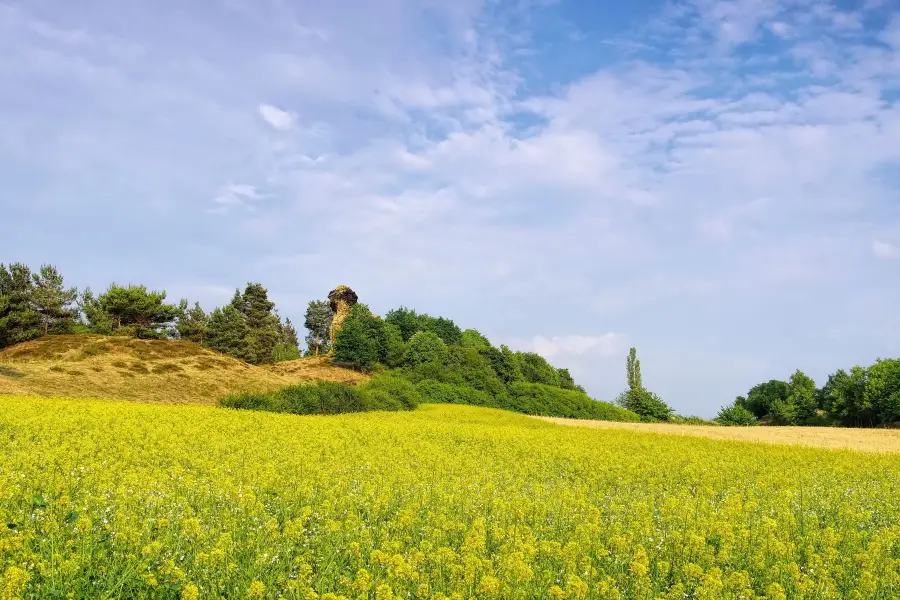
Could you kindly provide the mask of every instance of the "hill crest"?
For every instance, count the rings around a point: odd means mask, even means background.
[[[111,398],[169,404],[213,404],[218,398],[233,393],[270,390],[299,382],[321,380],[355,383],[367,379],[366,375],[330,364],[326,357],[303,358],[274,365],[254,366],[186,340],[143,340],[125,337],[90,335],[59,335],[17,344],[0,352],[0,394]]]

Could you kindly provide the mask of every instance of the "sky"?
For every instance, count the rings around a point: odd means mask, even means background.
[[[834,370],[900,354],[900,0],[197,0],[0,0],[0,262],[55,263],[71,285],[102,291],[110,282],[143,284],[212,309],[250,281],[263,282],[282,314],[301,324],[307,303],[346,283],[379,315],[401,305],[448,318],[519,350],[537,351],[572,374],[594,397],[610,400],[624,388],[627,348],[637,347],[645,384],[681,413],[709,416],[757,383],[803,370],[821,385]]]

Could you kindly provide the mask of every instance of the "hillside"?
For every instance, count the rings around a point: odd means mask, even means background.
[[[178,340],[141,340],[124,337],[110,337],[90,335],[49,336],[0,350],[0,394],[110,398],[168,404],[213,404],[218,398],[231,393],[271,390],[302,381],[325,380],[352,383],[366,379],[365,375],[347,369],[331,366],[326,358],[306,358],[270,366],[254,366],[209,350],[191,342]]]

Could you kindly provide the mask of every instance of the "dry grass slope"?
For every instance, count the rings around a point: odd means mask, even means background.
[[[266,391],[299,382],[321,379],[353,383],[365,379],[365,375],[329,365],[326,358],[301,359],[269,367],[253,366],[186,341],[158,340],[139,340],[123,337],[70,335],[48,337],[10,347],[0,352],[0,394],[109,398],[165,404],[214,404],[218,398],[231,393],[250,391]]]
[[[734,440],[838,449],[849,449],[868,452],[900,452],[900,430],[878,429],[862,429],[827,427],[723,427],[668,424],[628,423],[566,419],[550,417],[535,417],[544,420],[563,425],[596,428],[629,430],[676,435],[696,436],[724,440]]]

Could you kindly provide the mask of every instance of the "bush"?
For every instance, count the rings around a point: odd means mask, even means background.
[[[410,381],[394,375],[384,374],[373,378],[368,382],[359,387],[360,392],[362,393],[368,410],[413,410],[423,401],[420,392]]]
[[[606,402],[594,400],[584,393],[536,383],[516,382],[509,386],[512,405],[508,408],[516,411],[534,415],[582,419],[634,422],[640,421],[640,416],[630,411]]]
[[[424,379],[415,385],[424,403],[445,404],[457,404],[483,406],[499,408],[490,394],[464,385],[445,383],[432,379]]]
[[[722,408],[717,415],[716,420],[719,424],[730,426],[747,426],[755,424],[756,419],[753,413],[738,402],[736,402],[728,406]]]
[[[271,411],[278,412],[276,409],[273,394],[263,393],[245,393],[241,394],[236,394],[226,397],[219,402],[220,406],[227,408],[250,410]]]
[[[448,357],[448,352],[446,344],[436,333],[428,331],[421,331],[416,333],[410,338],[407,349],[403,358],[403,364],[410,367],[415,367],[425,363],[442,363],[446,361]]]

